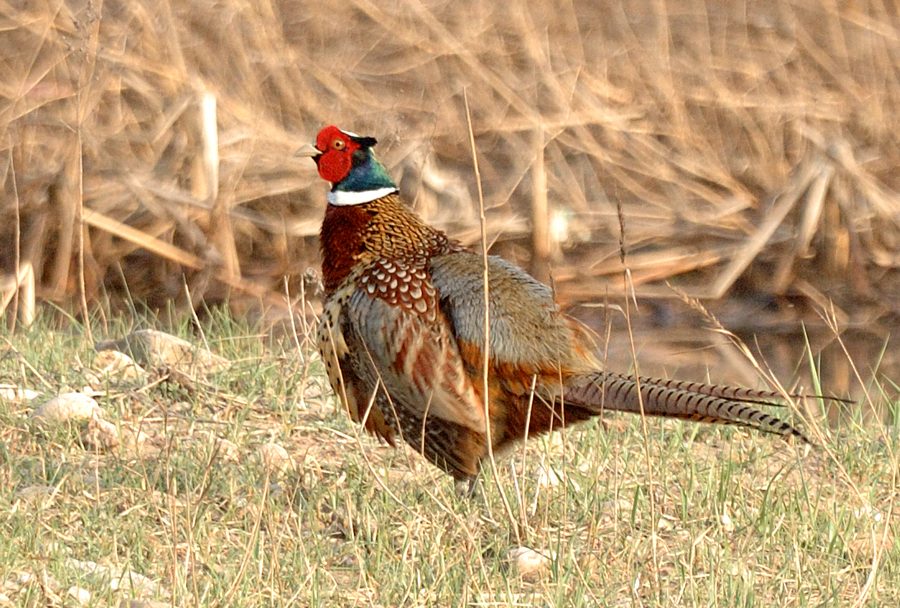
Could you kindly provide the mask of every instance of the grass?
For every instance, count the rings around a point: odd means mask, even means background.
[[[651,420],[645,437],[637,417],[612,416],[530,444],[487,473],[474,499],[461,498],[451,481],[407,449],[393,450],[364,436],[335,405],[305,335],[287,339],[216,311],[199,325],[117,317],[93,326],[94,337],[118,337],[134,324],[163,326],[234,361],[227,371],[181,383],[156,370],[141,382],[110,379],[95,387],[104,415],[126,435],[141,430],[146,440],[105,448],[92,443],[84,426],[41,428],[30,419],[31,403],[0,400],[0,569],[0,606],[76,605],[76,587],[91,593],[85,605],[108,606],[133,597],[168,605],[277,606],[598,606],[884,606],[900,604],[900,552],[893,538],[897,520],[897,428],[848,423],[830,432],[825,448],[812,450],[738,430]],[[44,311],[33,328],[2,336],[0,380],[52,395],[91,384],[92,349],[79,325]],[[510,551],[521,544],[548,557],[546,566],[531,574],[512,564]],[[275,442],[293,458],[289,467],[261,456],[261,446]],[[508,496],[511,514],[503,506],[498,487]]]
[[[494,250],[553,283],[565,303],[594,303],[604,294],[622,294],[619,217],[624,218],[627,261],[638,296],[672,299],[667,280],[695,298],[718,299],[732,288],[760,298],[785,296],[822,308],[830,299],[847,326],[897,314],[900,167],[900,53],[897,8],[879,0],[819,3],[802,0],[724,3],[713,0],[616,0],[587,4],[544,1],[491,3],[397,0],[388,6],[368,0],[324,4],[283,0],[137,0],[101,3],[34,0],[13,4],[2,16],[0,107],[0,240],[14,245],[0,250],[0,304],[27,317],[36,299],[78,305],[128,293],[157,307],[180,295],[183,273],[195,297],[211,302],[282,291],[285,275],[296,293],[307,268],[318,263],[316,238],[325,187],[310,161],[292,155],[327,123],[379,138],[378,153],[416,211],[469,246],[480,242],[480,232],[464,102],[467,98],[480,162],[487,237]]]

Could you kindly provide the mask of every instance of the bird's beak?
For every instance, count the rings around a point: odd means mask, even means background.
[[[323,153],[312,144],[305,144],[295,151],[294,156],[299,157],[310,157],[315,158]]]

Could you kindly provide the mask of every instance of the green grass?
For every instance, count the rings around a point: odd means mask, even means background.
[[[228,371],[189,383],[166,380],[159,370],[142,382],[109,380],[96,387],[105,416],[125,433],[143,432],[147,440],[104,450],[91,443],[83,426],[43,429],[28,418],[34,404],[0,400],[0,593],[16,606],[77,605],[67,591],[78,586],[92,593],[88,605],[114,606],[127,597],[155,599],[166,605],[279,606],[789,606],[900,605],[900,561],[892,527],[897,526],[897,429],[850,423],[831,431],[826,448],[813,450],[737,430],[648,419],[646,438],[636,417],[612,416],[519,449],[484,476],[480,491],[472,500],[459,496],[452,482],[408,450],[393,450],[364,436],[335,405],[306,339],[274,338],[270,333],[214,311],[196,331],[187,323],[159,324],[236,362]],[[79,325],[45,315],[31,328],[0,336],[0,381],[40,390],[46,395],[77,389],[89,382],[93,352]],[[540,575],[522,575],[510,562],[508,552],[522,544],[551,558]],[[284,445],[296,465],[281,471],[266,467],[257,450],[269,441]],[[116,319],[93,328],[95,338],[118,337],[129,328],[158,322]],[[541,471],[564,473],[558,486],[538,483]]]

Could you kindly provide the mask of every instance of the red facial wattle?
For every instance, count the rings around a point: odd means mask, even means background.
[[[352,155],[361,146],[348,135],[333,125],[322,129],[319,133],[316,140],[316,148],[322,153],[317,159],[318,173],[327,182],[336,183],[342,181],[350,172],[352,165]]]

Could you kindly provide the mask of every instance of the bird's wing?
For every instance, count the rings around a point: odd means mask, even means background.
[[[492,367],[500,371],[507,369],[553,376],[584,364],[585,356],[580,350],[581,336],[571,320],[559,310],[550,288],[536,280],[523,270],[497,256],[488,256],[489,279],[488,300],[490,304],[488,342]],[[485,341],[484,318],[484,262],[481,255],[470,252],[454,252],[432,258],[430,262],[431,277],[440,295],[440,306],[467,361],[469,350],[481,354]]]
[[[393,428],[386,423],[383,413],[372,400],[372,392],[363,379],[355,373],[354,360],[342,329],[342,302],[353,293],[353,284],[344,286],[330,297],[325,300],[317,335],[318,349],[326,368],[327,375],[332,389],[345,406],[351,418],[356,422],[364,424],[367,431],[383,439],[391,445],[395,445]]]
[[[376,261],[356,279],[356,288],[347,302],[345,311],[353,336],[347,340],[357,344],[366,352],[354,354],[360,359],[368,361],[393,402],[420,418],[435,416],[481,433],[486,431],[484,404],[466,373],[460,354],[447,320],[438,309],[437,294],[423,262]]]

